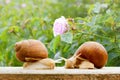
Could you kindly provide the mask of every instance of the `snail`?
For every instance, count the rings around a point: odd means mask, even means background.
[[[54,68],[55,64],[53,60],[49,58],[48,57],[48,53],[47,49],[43,43],[38,40],[28,39],[30,40],[23,40],[19,42],[18,41],[15,45],[16,57],[19,61],[24,62],[23,67],[27,69],[27,68],[30,69],[49,69],[47,68],[53,69]],[[40,65],[35,65],[38,64]],[[51,67],[52,65],[53,67]],[[49,64],[51,65],[48,65]]]
[[[91,69],[96,68],[100,68],[104,67],[107,62],[108,58],[108,55],[106,50],[103,46],[103,45],[97,42],[92,41],[88,41],[88,42],[83,43],[77,50],[71,58],[64,60],[66,61],[65,64],[65,68],[82,68],[89,69],[90,68]]]

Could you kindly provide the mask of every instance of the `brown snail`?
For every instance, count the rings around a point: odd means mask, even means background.
[[[94,68],[94,67],[98,68],[102,68],[106,64],[108,59],[108,55],[106,50],[101,44],[97,42],[89,41],[90,42],[86,42],[84,43],[80,46],[72,57],[66,60],[65,67],[68,68]]]
[[[24,40],[16,43],[15,45],[16,57],[19,61],[24,62],[23,68],[24,66],[24,68],[28,68],[31,69],[29,68],[34,69],[41,69],[46,68],[44,69],[49,68],[54,68],[55,63],[54,62],[52,59],[48,58],[48,52],[44,44],[38,40],[28,39],[30,40]],[[50,64],[52,65],[47,65]],[[52,66],[54,67],[51,67]]]

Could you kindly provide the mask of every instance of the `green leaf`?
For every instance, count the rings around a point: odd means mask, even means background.
[[[117,16],[117,18],[115,18],[115,22],[120,22],[120,16]]]
[[[97,16],[93,16],[91,22],[88,22],[87,24],[88,26],[93,27],[95,25]]]
[[[97,2],[95,5],[94,10],[93,8],[94,13],[99,13],[100,11],[100,7],[101,9],[100,3]]]
[[[0,36],[2,33],[3,32],[8,29],[6,28],[8,27],[2,27],[4,28],[0,28]]]
[[[89,16],[93,11],[94,5],[90,5],[88,11]]]
[[[5,41],[9,40],[8,39],[8,37],[7,30],[3,31],[0,35],[0,40]]]
[[[9,31],[13,32],[12,31],[16,32],[20,32],[19,31],[20,28],[17,26],[11,26],[9,29]]]
[[[60,45],[60,36],[59,35],[55,37],[50,43],[50,50],[55,53],[56,53],[56,48],[57,50],[59,43]]]
[[[112,60],[111,58],[110,61],[108,64],[108,66],[112,65],[113,66],[120,66],[120,55],[117,55],[119,56],[115,56]]]
[[[73,38],[73,34],[71,32],[67,32],[67,33],[61,35],[61,41],[63,41],[67,43],[72,43]]]

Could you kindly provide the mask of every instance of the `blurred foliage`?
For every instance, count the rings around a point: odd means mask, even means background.
[[[15,56],[14,45],[17,42],[21,40],[28,39],[34,39],[41,40],[46,46],[48,50],[50,58],[57,59],[61,56],[67,58],[68,58],[73,55],[77,48],[83,43],[87,41],[96,41],[102,44],[106,49],[108,53],[109,57],[108,62],[106,66],[120,66],[120,14],[120,1],[118,0],[0,0],[0,66],[19,66],[23,64],[17,60]],[[53,34],[52,27],[53,29],[53,24],[55,19],[61,17],[59,16],[64,16],[67,18],[72,18],[73,22],[69,23],[71,28],[74,28],[61,36],[54,37]],[[64,64],[60,64],[58,65],[62,65]]]

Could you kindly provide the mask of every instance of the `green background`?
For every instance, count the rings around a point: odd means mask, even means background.
[[[14,46],[16,42],[27,39],[33,39],[40,40],[44,43],[48,50],[50,58],[57,59],[60,57],[68,58],[72,56],[79,46],[83,43],[87,41],[95,41],[101,43],[106,49],[108,53],[109,58],[107,63],[106,66],[120,66],[120,1],[118,0],[10,0],[10,3],[5,2],[9,0],[0,0],[0,66],[20,66],[24,63],[18,61],[15,56],[15,53]],[[71,29],[70,31],[66,33],[61,36],[54,37],[53,34],[53,24],[55,20],[61,16],[65,16],[65,18],[73,19],[73,21],[69,22]],[[62,63],[57,65],[57,66],[61,66],[65,64],[64,63],[63,61]]]

